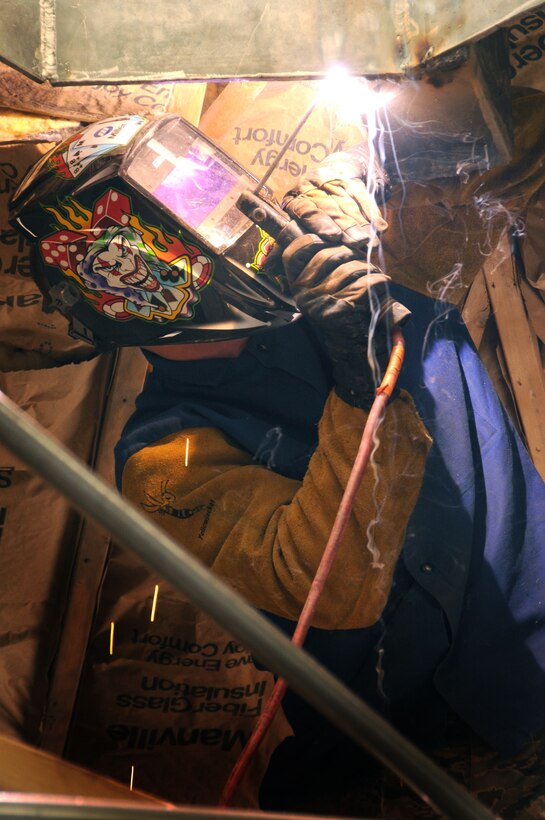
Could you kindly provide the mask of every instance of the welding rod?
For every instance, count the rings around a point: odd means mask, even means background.
[[[258,195],[264,187],[272,174],[278,167],[287,150],[292,147],[295,138],[314,110],[320,97],[317,94],[311,103],[301,117],[293,130],[271,164],[266,171],[253,190],[254,195]]]
[[[4,394],[0,391],[0,440],[20,458],[56,488],[80,510],[109,531],[116,541],[132,552],[226,629],[249,649],[272,671],[286,680],[289,685],[337,727],[403,779],[426,801],[452,820],[493,820],[494,815],[434,763],[303,650],[293,645],[290,640],[211,572],[185,548],[156,526],[65,447],[56,441]]]

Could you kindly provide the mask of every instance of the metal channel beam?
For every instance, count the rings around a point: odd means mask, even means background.
[[[333,63],[345,63],[354,75],[377,76],[396,75],[467,42],[479,39],[512,19],[540,5],[533,0],[515,3],[510,0],[491,0],[479,4],[471,0],[334,0],[317,0],[221,0],[133,0],[129,3],[106,0],[0,0],[0,58],[40,80],[48,80],[55,84],[123,82],[172,79],[203,80],[249,78],[307,78],[323,76]]]

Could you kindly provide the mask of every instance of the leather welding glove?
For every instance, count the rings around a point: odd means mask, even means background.
[[[378,244],[377,235],[388,227],[374,198],[384,200],[388,190],[387,179],[375,163],[372,176],[368,174],[367,151],[362,147],[357,147],[347,152],[334,153],[328,157],[283,197],[282,207],[300,226],[305,232],[316,234],[325,242],[350,247],[363,247],[369,244],[374,245]]]
[[[350,405],[364,409],[370,409],[389,360],[391,331],[394,326],[402,326],[410,316],[410,311],[390,296],[388,289],[389,277],[349,248],[328,246],[317,236],[307,234],[293,241],[283,252],[282,261],[291,292],[300,311],[316,328],[333,366],[333,375],[338,395]]]

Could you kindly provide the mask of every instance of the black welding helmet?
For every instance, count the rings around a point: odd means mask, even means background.
[[[291,323],[298,313],[281,280],[260,271],[272,243],[269,237],[240,212],[235,203],[242,192],[255,188],[257,180],[227,154],[177,114],[151,120],[138,115],[106,120],[89,126],[57,145],[28,172],[11,201],[10,222],[33,241],[34,276],[42,291],[58,309],[70,319],[72,335],[87,340],[101,352],[119,346],[139,346],[222,340],[245,336]]]

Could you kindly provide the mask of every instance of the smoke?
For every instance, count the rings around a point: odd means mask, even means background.
[[[266,432],[255,453],[253,460],[265,465],[269,469],[274,470],[277,465],[276,456],[283,434],[282,428],[277,425]]]
[[[427,283],[426,288],[429,295],[433,298],[440,301],[446,301],[449,291],[455,289],[457,290],[461,287],[467,287],[463,282],[462,275],[463,267],[462,263],[458,263],[453,266],[451,271],[444,276],[432,282]]]

